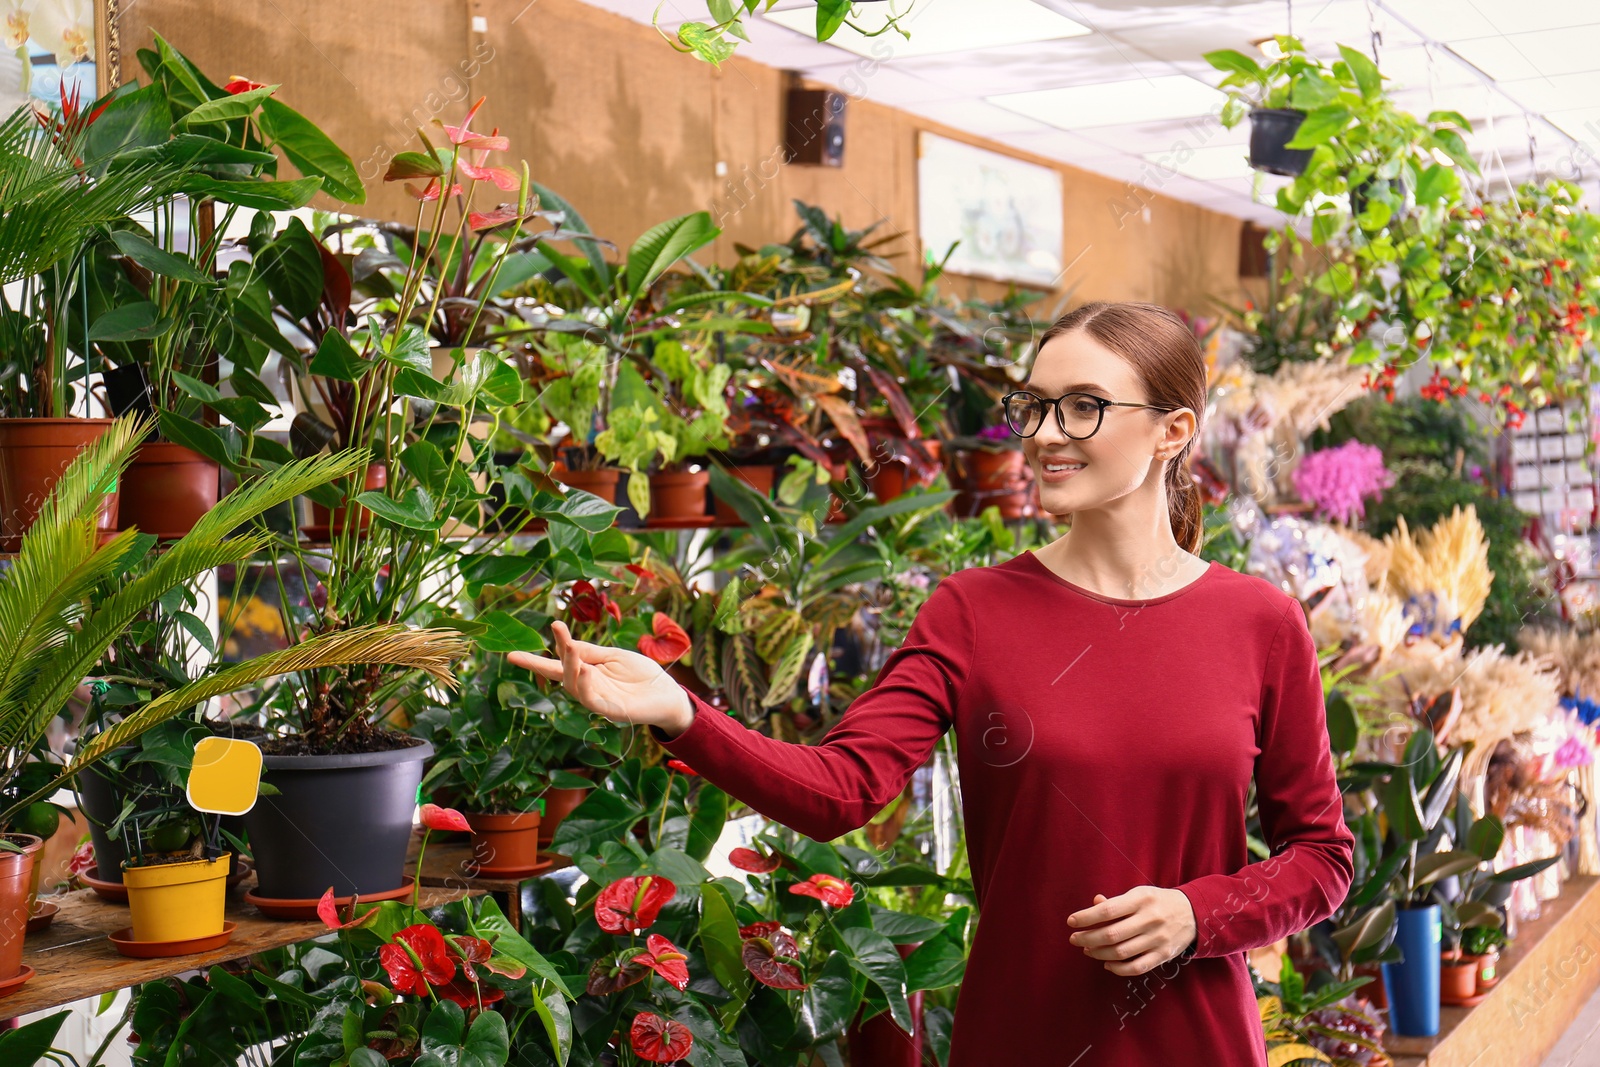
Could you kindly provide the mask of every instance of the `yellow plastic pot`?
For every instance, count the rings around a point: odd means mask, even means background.
[[[144,942],[176,942],[212,936],[223,932],[226,881],[232,855],[224,853],[215,859],[145,866],[123,866],[123,880],[128,892],[134,940]]]

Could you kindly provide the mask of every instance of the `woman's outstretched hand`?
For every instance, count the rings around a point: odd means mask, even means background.
[[[614,721],[657,727],[671,738],[686,732],[693,720],[693,705],[686,691],[657,662],[637,652],[575,640],[563,621],[552,622],[558,659],[526,652],[510,652],[508,662],[560,683],[567,692],[589,710]]]

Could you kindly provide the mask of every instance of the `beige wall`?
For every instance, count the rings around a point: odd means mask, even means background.
[[[412,221],[416,209],[399,188],[377,182],[390,155],[414,147],[412,128],[438,116],[454,123],[479,94],[489,98],[474,128],[497,127],[512,140],[508,160],[527,159],[533,177],[570,200],[598,233],[625,245],[654,222],[692,210],[710,209],[725,229],[714,250],[722,263],[735,257],[734,243],[756,244],[786,237],[797,227],[792,198],[820,204],[855,228],[883,219],[878,233],[904,233],[896,262],[913,272],[922,252],[916,240],[916,132],[924,129],[1054,167],[1063,174],[1066,277],[1075,299],[1152,300],[1204,313],[1208,295],[1236,301],[1239,220],[950,130],[905,112],[856,99],[849,106],[843,168],[778,166],[785,75],[772,68],[735,58],[719,70],[672,50],[654,30],[573,0],[279,0],[262,4],[139,0],[121,20],[126,71],[138,70],[133,52],[158,31],[215,78],[237,74],[282,85],[280,97],[319,123],[353,156],[370,186],[366,214]],[[1003,286],[973,279],[950,280],[958,295],[995,295]],[[472,15],[486,19],[488,33],[471,33]],[[725,179],[715,176],[719,159],[728,165]]]

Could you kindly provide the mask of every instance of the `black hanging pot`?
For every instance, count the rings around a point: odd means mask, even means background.
[[[273,899],[315,900],[331,886],[338,897],[398,890],[405,881],[405,858],[413,827],[412,821],[425,762],[434,754],[431,744],[422,743],[388,751],[325,755],[264,755],[262,781],[276,787],[277,795],[261,795],[245,819],[257,872],[257,896]]]
[[[1368,178],[1350,191],[1350,204],[1352,216],[1360,216],[1365,210],[1370,200],[1386,188],[1393,194],[1393,199],[1404,202],[1401,186],[1396,179],[1384,179]],[[1394,214],[1400,214],[1398,207]]]
[[[1285,147],[1295,136],[1307,115],[1304,111],[1288,108],[1260,108],[1251,111],[1250,162],[1253,168],[1282,176],[1295,177],[1303,173],[1313,153],[1313,149],[1292,149]]]

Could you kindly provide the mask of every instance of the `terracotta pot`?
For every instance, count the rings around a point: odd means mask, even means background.
[[[364,531],[371,525],[371,511],[359,505],[343,505],[330,509],[313,501],[311,507],[311,523],[302,532],[325,531],[331,536],[344,533],[349,521],[349,512],[353,509],[356,513],[357,530]],[[362,491],[383,489],[387,482],[387,466],[381,463],[374,463],[367,467],[363,480]]]
[[[864,473],[866,483],[879,502],[886,503],[903,494],[905,490],[913,481],[908,464],[899,460],[890,460],[876,464]]]
[[[548,849],[560,824],[585,798],[590,790],[586,788],[550,788],[543,794],[544,808],[538,831],[539,846]],[[587,778],[592,777],[593,771],[590,767],[568,769],[568,773]]]
[[[731,465],[723,468],[757,492],[770,496],[773,488],[776,469],[773,465],[749,464],[751,465]],[[734,523],[742,522],[741,518],[733,508],[719,497],[714,497],[714,514],[719,521]],[[652,510],[656,507],[652,501]]]
[[[609,503],[615,504],[618,484],[622,471],[616,468],[602,468],[594,470],[570,470],[559,464],[551,468],[550,475],[557,481],[571,488],[588,492]]]
[[[0,419],[0,552],[18,552],[22,536],[30,527],[63,471],[82,450],[108,432],[113,419]],[[117,529],[119,486],[114,486],[104,496],[97,524],[99,529],[108,533]]]
[[[6,839],[23,848],[22,852],[0,851],[0,981],[20,974],[26,924],[29,917],[29,892],[37,856],[44,844],[42,839],[32,835],[6,834]]]
[[[950,456],[950,481],[959,492],[953,503],[959,517],[974,517],[992,504],[998,507],[1002,518],[1007,520],[1025,517],[1036,511],[1034,486],[1025,455],[1020,451],[1011,449],[996,451],[978,449],[954,451]]]
[[[692,472],[657,472],[649,476],[650,492],[650,519],[668,520],[697,519],[705,516],[710,475],[707,470]]]
[[[918,990],[907,997],[915,1030],[911,1036],[901,1031],[887,1012],[851,1026],[846,1032],[850,1064],[874,1067],[919,1067],[922,1063],[922,993]],[[902,959],[907,958],[918,944],[896,945]]]
[[[1475,961],[1453,961],[1441,959],[1440,982],[1440,995],[1443,1002],[1463,1001],[1476,995],[1477,991],[1479,966]]]
[[[535,810],[516,814],[465,813],[465,817],[472,828],[473,861],[483,867],[499,869],[523,869],[535,867],[539,861],[540,812]]]
[[[219,498],[219,464],[181,445],[151,440],[141,445],[123,480],[119,509],[119,524],[122,529],[135,528],[163,539],[174,539],[188,534],[199,518],[215,506]]]
[[[1477,967],[1477,993],[1484,993],[1495,986],[1499,979],[1497,968],[1499,957],[1499,952],[1496,948],[1481,955],[1464,955],[1463,959],[1475,963]]]

